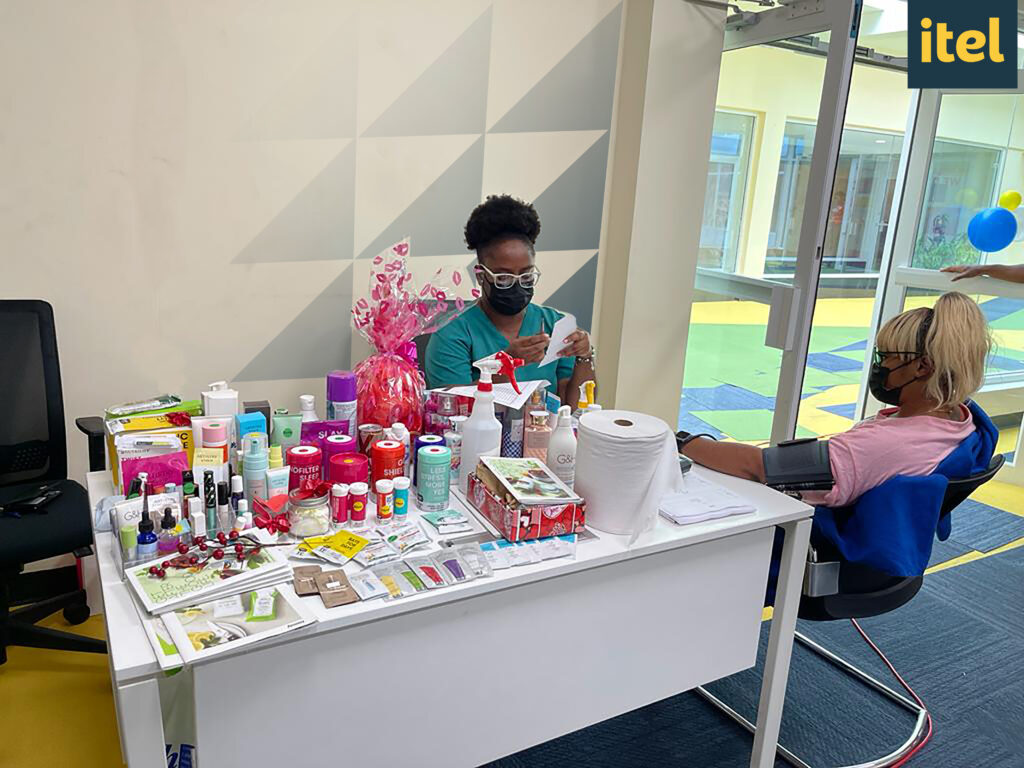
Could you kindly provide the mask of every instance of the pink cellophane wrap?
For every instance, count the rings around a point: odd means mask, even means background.
[[[406,238],[375,257],[370,276],[368,296],[357,300],[352,309],[353,325],[377,352],[356,366],[358,405],[358,424],[373,423],[385,426],[401,421],[413,433],[422,433],[425,382],[417,366],[414,337],[435,332],[455,316],[452,310],[461,311],[465,301],[455,295],[455,287],[461,283],[461,274],[456,270],[448,272],[440,268],[430,281],[419,287],[413,285],[413,277],[406,269],[410,240]]]

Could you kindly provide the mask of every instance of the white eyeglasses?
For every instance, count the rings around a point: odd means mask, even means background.
[[[475,268],[484,272],[489,276],[490,280],[495,287],[501,289],[506,289],[511,288],[517,281],[522,288],[527,289],[534,287],[539,281],[541,272],[535,268],[528,272],[518,275],[511,273],[495,273],[482,264],[476,264]]]

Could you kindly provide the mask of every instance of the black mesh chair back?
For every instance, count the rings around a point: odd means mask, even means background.
[[[61,382],[53,310],[48,302],[37,300],[0,300],[0,403],[4,409],[0,421],[0,487],[19,484],[64,479],[67,475],[66,437]]]
[[[941,509],[941,516],[945,517],[964,501],[979,487],[993,478],[1005,463],[1005,456],[1001,454],[995,454],[990,462],[988,470],[966,478],[950,480],[944,497]]]

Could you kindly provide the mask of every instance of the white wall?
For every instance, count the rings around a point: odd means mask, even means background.
[[[0,298],[46,298],[55,308],[69,430],[75,416],[98,413],[108,404],[168,391],[194,397],[212,379],[233,378],[245,399],[265,398],[293,409],[304,390],[323,396],[323,372],[363,356],[357,340],[353,353],[347,311],[367,280],[369,252],[411,234],[417,272],[469,264],[460,231],[471,207],[489,192],[509,192],[537,201],[544,223],[538,255],[545,277],[537,296],[583,315],[592,307],[620,9],[618,0],[504,0],[251,2],[247,0],[0,0]],[[85,440],[69,432],[71,477],[85,472]]]

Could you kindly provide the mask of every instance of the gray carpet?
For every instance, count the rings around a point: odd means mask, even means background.
[[[1024,763],[1024,548],[936,573],[926,578],[924,588],[911,603],[888,615],[860,622],[932,711],[935,730],[932,740],[909,765],[931,768],[1020,768]],[[491,768],[546,768],[556,766],[586,766],[590,768],[647,768],[672,765],[705,768],[744,766],[749,762],[750,737],[692,693],[685,693],[491,763]],[[780,741],[814,766],[849,765],[882,755],[904,740],[912,724],[910,714],[870,691],[799,646],[795,649]],[[898,684],[847,621],[822,624],[801,622],[798,629],[896,689]],[[752,719],[755,709],[768,626],[764,625],[758,667],[713,684],[710,689]]]

